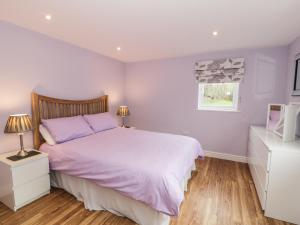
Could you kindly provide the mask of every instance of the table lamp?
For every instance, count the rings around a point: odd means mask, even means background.
[[[18,114],[14,115],[10,115],[7,122],[4,132],[5,133],[16,133],[19,135],[20,139],[20,145],[21,149],[20,150],[17,154],[17,156],[24,157],[28,155],[28,153],[29,152],[25,151],[23,143],[23,136],[24,132],[26,132],[32,130],[32,123],[30,117],[26,114]]]
[[[124,122],[124,118],[130,115],[130,113],[128,107],[129,106],[119,106],[119,108],[117,112],[117,115],[121,117],[122,119],[122,127],[126,127]]]

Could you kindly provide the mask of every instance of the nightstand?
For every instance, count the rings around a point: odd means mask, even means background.
[[[50,192],[49,166],[48,155],[43,153],[27,158],[17,161],[12,161],[6,158],[15,154],[19,151],[14,151],[16,152],[11,152],[0,155],[0,201],[14,211],[31,202]]]

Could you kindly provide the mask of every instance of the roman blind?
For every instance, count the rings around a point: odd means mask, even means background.
[[[242,81],[244,76],[245,71],[244,62],[245,62],[244,58],[225,58],[227,59],[223,59],[204,61],[200,61],[195,63],[195,72],[196,80],[200,83],[238,83]]]

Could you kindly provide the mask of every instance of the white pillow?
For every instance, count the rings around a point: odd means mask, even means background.
[[[46,142],[47,144],[52,145],[56,145],[56,142],[55,141],[48,130],[46,129],[48,128],[44,127],[41,123],[39,126],[39,130],[42,136]]]

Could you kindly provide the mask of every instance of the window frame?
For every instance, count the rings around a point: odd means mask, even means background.
[[[197,107],[198,105],[198,110],[218,111],[237,112],[239,112],[240,94],[239,96],[240,83],[233,83],[231,84],[235,84],[233,94],[233,106],[228,107],[226,106],[204,106],[200,103],[203,102],[204,92],[204,87],[205,85],[214,84],[223,84],[221,83],[199,83],[198,86],[198,102]],[[222,83],[225,84],[227,83]]]

